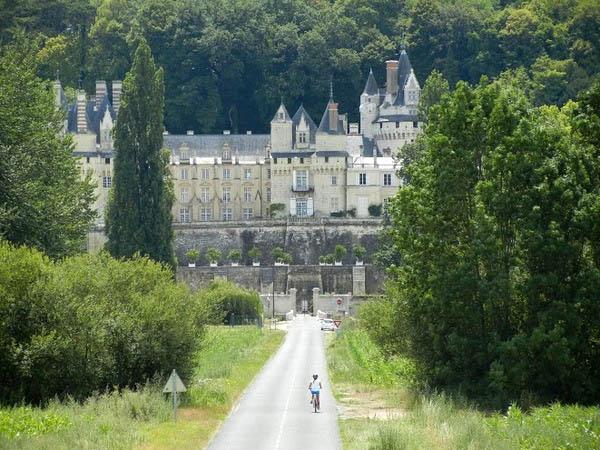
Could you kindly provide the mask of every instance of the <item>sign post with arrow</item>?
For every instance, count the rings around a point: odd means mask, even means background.
[[[177,408],[178,404],[177,395],[180,392],[185,392],[187,390],[174,368],[163,390],[163,393],[172,393],[173,399],[173,404],[174,420],[177,421]]]

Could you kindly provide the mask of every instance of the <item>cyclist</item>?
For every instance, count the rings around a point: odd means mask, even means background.
[[[318,378],[318,374],[313,374],[312,379],[309,384],[308,387],[311,393],[311,403],[313,403],[315,407],[315,412],[320,409],[320,391],[322,388],[322,384]]]

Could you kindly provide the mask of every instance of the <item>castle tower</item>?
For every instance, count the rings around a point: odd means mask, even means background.
[[[291,150],[293,146],[293,142],[292,121],[287,110],[282,101],[276,113],[271,122],[271,147],[272,151],[282,151]]]
[[[368,77],[362,95],[361,93],[359,110],[360,114],[360,124],[361,132],[365,137],[372,138],[374,133],[372,122],[378,117],[378,110],[380,102],[379,89],[371,68]]]

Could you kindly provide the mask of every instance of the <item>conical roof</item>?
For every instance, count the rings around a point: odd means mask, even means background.
[[[374,95],[378,94],[379,90],[377,83],[373,74],[373,72],[371,68],[363,91],[364,94],[373,95]]]
[[[290,115],[289,114],[283,102],[282,101],[274,116],[271,122],[286,121],[291,121]]]
[[[331,97],[328,102],[319,125],[318,131],[325,133],[332,134],[345,134],[345,132],[343,124],[343,120],[341,119],[341,115],[338,114],[338,123],[333,125],[335,126],[330,128],[329,113],[329,106],[334,103],[335,103]]]

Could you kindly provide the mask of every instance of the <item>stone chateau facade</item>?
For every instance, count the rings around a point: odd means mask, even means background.
[[[414,141],[422,129],[417,117],[420,88],[406,52],[402,50],[397,60],[386,61],[386,86],[380,89],[371,70],[360,98],[360,124],[348,122],[346,114],[341,114],[332,92],[318,125],[301,104],[292,116],[282,102],[272,119],[270,134],[230,134],[228,130],[220,134],[199,135],[190,130],[184,135],[164,134],[164,146],[170,150],[170,168],[174,183],[176,199],[173,209],[173,223],[244,221],[274,217],[327,217],[345,214],[359,218],[370,217],[369,207],[384,208],[387,201],[397,190],[400,182],[396,175],[397,164],[393,156],[398,148]],[[82,175],[90,173],[96,182],[98,225],[102,225],[109,190],[111,186],[114,154],[112,132],[119,110],[122,82],[113,80],[110,94],[106,81],[97,81],[95,95],[89,96],[80,89],[73,103],[66,102],[60,81],[55,83],[56,104],[66,111],[65,130],[74,136],[74,155],[81,163]]]

